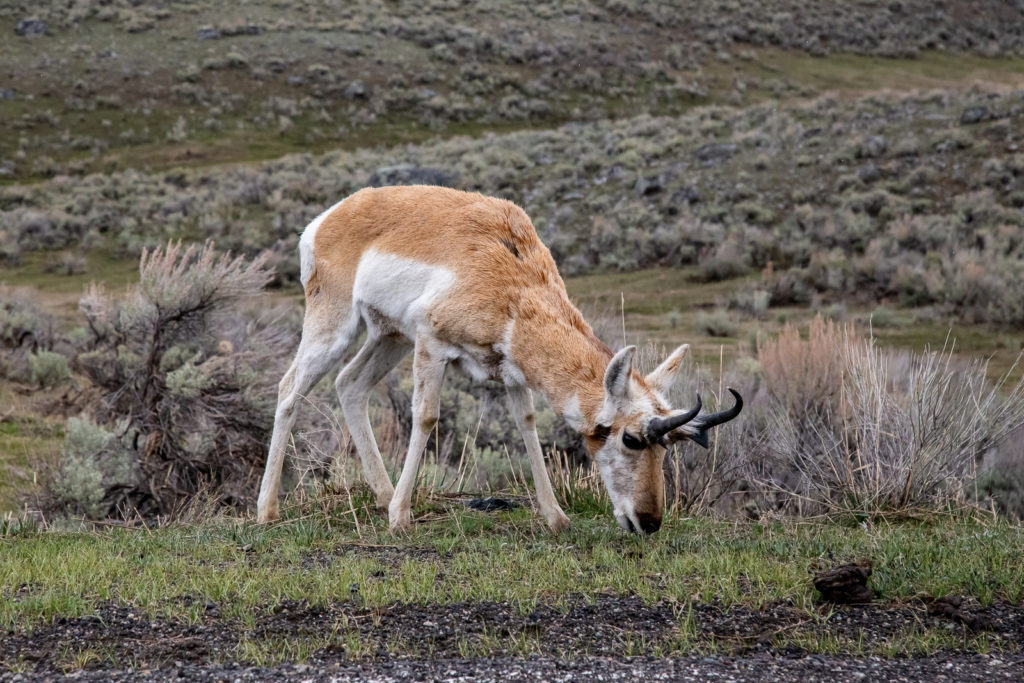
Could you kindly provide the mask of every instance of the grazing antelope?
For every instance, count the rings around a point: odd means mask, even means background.
[[[339,374],[335,384],[345,419],[378,505],[388,507],[390,529],[400,533],[411,523],[410,503],[422,452],[439,415],[439,395],[446,366],[455,363],[477,380],[494,379],[505,383],[512,415],[525,441],[540,510],[550,528],[557,532],[570,525],[552,490],[535,426],[532,390],[541,391],[556,412],[582,434],[609,493],[619,525],[628,531],[652,533],[660,527],[664,502],[663,461],[667,445],[685,436],[707,447],[707,429],[737,416],[743,403],[737,392],[733,409],[700,416],[701,403],[689,411],[673,411],[664,399],[689,347],[683,344],[645,378],[633,368],[633,345],[613,354],[571,303],[554,262],[524,211],[509,201],[433,186],[364,188],[325,211],[306,227],[299,244],[306,308],[300,345],[293,363],[281,381],[272,438],[258,501],[258,521],[267,522],[278,518],[278,490],[286,446],[295,418],[296,403],[354,344],[365,327],[367,340]],[[414,353],[413,422],[408,451],[396,488],[392,487],[372,432],[367,410],[371,389],[412,349]]]

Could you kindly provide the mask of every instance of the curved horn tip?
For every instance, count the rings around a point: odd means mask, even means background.
[[[731,408],[706,415],[701,418],[702,424],[705,428],[709,428],[731,420],[740,414],[743,406],[743,401],[741,396],[732,387],[727,390],[733,395],[735,402]]]
[[[735,400],[736,404],[735,408],[742,408],[744,403],[742,396],[736,390],[731,387],[728,387],[727,390],[731,393]]]

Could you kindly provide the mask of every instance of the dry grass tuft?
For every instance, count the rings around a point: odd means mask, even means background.
[[[774,402],[769,411],[767,448],[773,464],[760,483],[764,488],[789,499],[788,507],[799,514],[841,514],[872,515],[919,510],[955,510],[973,506],[977,498],[975,487],[984,456],[1024,420],[1024,378],[1011,383],[1010,372],[994,385],[986,380],[987,362],[980,359],[962,363],[954,359],[952,342],[940,350],[917,354],[880,349],[869,339],[858,337],[851,328],[840,328],[817,319],[805,341],[791,328],[759,348],[765,380]]]

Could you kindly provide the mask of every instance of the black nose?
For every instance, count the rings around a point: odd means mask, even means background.
[[[647,513],[641,513],[637,515],[640,526],[644,533],[649,534],[653,533],[659,530],[661,525],[661,518]]]

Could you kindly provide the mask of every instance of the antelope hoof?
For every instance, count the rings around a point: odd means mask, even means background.
[[[405,534],[410,530],[411,524],[411,510],[407,509],[403,510],[395,509],[389,509],[389,529],[392,534],[396,535]]]
[[[277,505],[266,505],[268,506],[258,508],[257,519],[257,524],[267,524],[275,521],[279,519],[279,510]]]
[[[557,534],[569,529],[571,527],[571,523],[569,519],[561,510],[558,510],[554,513],[549,515],[545,515],[546,520],[549,527],[553,533]]]
[[[376,508],[380,510],[389,510],[394,494],[393,488],[382,494],[375,492],[375,500]]]

